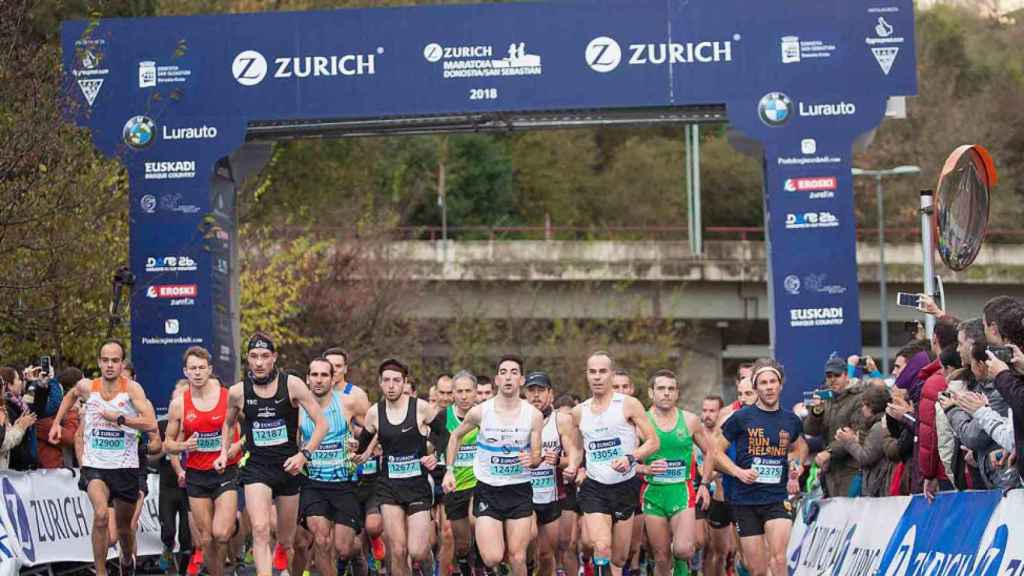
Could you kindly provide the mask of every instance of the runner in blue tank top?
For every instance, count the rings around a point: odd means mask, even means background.
[[[779,403],[784,377],[781,365],[770,359],[761,359],[754,363],[751,380],[758,397],[757,402],[734,413],[721,427],[724,439],[714,457],[716,469],[737,479],[730,496],[744,561],[752,576],[787,573],[786,550],[792,526],[792,512],[789,508],[788,495],[799,491],[798,483],[808,451],[800,419],[792,412],[781,408]],[[724,451],[728,444],[735,448],[735,463]]]

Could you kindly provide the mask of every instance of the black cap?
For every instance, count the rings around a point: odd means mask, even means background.
[[[830,374],[841,375],[847,373],[847,364],[845,360],[839,357],[834,356],[829,358],[825,365],[824,370],[825,374]]]
[[[551,382],[546,372],[540,371],[535,371],[528,374],[525,381],[525,387],[538,386],[546,388],[552,388]]]
[[[398,359],[393,357],[384,360],[379,366],[378,371],[378,375],[382,375],[384,370],[388,369],[400,372],[404,377],[408,377],[409,370],[405,363]]]

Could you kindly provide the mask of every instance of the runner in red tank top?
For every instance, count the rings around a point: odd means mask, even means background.
[[[211,374],[210,353],[201,347],[193,346],[186,351],[184,357],[184,372],[189,382],[188,389],[173,399],[169,407],[165,446],[171,455],[187,451],[186,468],[186,488],[193,519],[193,524],[210,576],[223,576],[227,546],[234,530],[237,505],[237,464],[240,459],[243,444],[240,439],[237,425],[232,432],[233,443],[228,455],[228,466],[221,472],[216,471],[213,464],[221,452],[223,430],[228,404],[228,393]]]

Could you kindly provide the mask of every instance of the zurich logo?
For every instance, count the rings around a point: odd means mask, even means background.
[[[142,149],[149,145],[155,137],[155,126],[153,120],[146,116],[138,115],[129,119],[123,129],[123,140],[129,146],[135,149]]]
[[[267,74],[267,62],[263,55],[256,51],[252,50],[240,52],[235,58],[232,65],[232,73],[237,82],[244,86],[253,86],[260,83]]]
[[[603,36],[594,39],[588,44],[585,50],[585,58],[586,62],[591,69],[600,73],[607,73],[617,68],[621,61],[622,57],[622,53],[620,45],[612,38]]]
[[[758,111],[760,119],[766,124],[770,126],[781,126],[787,122],[791,114],[792,103],[788,96],[780,92],[771,92],[762,97],[758,105]]]

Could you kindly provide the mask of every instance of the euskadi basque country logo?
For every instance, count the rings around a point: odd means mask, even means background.
[[[760,119],[766,124],[770,126],[780,126],[786,123],[791,115],[792,105],[791,101],[786,94],[779,92],[771,92],[762,97],[758,105],[758,111]]]
[[[129,146],[135,149],[142,149],[149,145],[153,140],[155,136],[155,125],[152,119],[146,116],[138,115],[129,119],[125,125],[123,131],[123,140]]]

